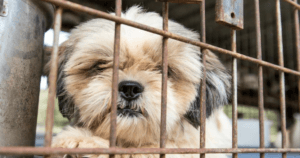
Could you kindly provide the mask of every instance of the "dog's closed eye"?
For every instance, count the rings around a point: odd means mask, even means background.
[[[177,77],[174,75],[176,75],[175,71],[169,66],[168,67],[168,77]],[[156,71],[160,71],[158,72],[162,73],[163,69],[161,65],[157,66],[156,66],[154,70]]]
[[[90,68],[90,70],[95,71],[101,72],[108,68],[109,66],[109,64],[108,66],[109,62],[104,60],[101,60],[97,62]]]

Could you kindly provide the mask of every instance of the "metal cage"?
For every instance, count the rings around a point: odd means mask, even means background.
[[[68,154],[109,154],[111,158],[116,154],[160,154],[160,157],[165,157],[165,154],[200,154],[200,158],[204,158],[206,153],[232,153],[234,158],[237,158],[237,153],[260,153],[261,158],[265,158],[265,153],[282,153],[282,157],[286,158],[288,152],[300,152],[300,149],[291,149],[286,147],[286,120],[285,85],[284,73],[292,74],[298,77],[298,81],[299,101],[300,99],[300,47],[299,18],[298,11],[300,7],[296,0],[283,0],[295,7],[294,14],[295,30],[298,70],[289,69],[284,67],[283,58],[282,26],[281,21],[280,0],[276,0],[276,20],[278,52],[279,60],[277,65],[262,60],[259,0],[253,0],[255,4],[256,38],[256,46],[257,58],[250,57],[236,52],[236,31],[237,27],[231,27],[231,50],[220,48],[206,43],[205,26],[205,0],[161,0],[163,5],[163,30],[150,27],[145,25],[121,18],[121,12],[122,0],[116,0],[116,16],[64,0],[41,0],[53,4],[58,7],[55,14],[54,35],[54,46],[51,56],[52,60],[49,78],[50,83],[46,123],[45,146],[41,148],[29,147],[0,147],[0,154],[5,155],[43,155]],[[115,34],[114,57],[112,95],[112,108],[110,136],[110,148],[97,148],[73,149],[51,148],[54,104],[56,95],[56,83],[58,67],[58,44],[59,34],[61,27],[61,21],[63,9],[69,9],[80,12],[84,12],[108,20],[115,21]],[[203,50],[207,49],[224,54],[232,56],[232,117],[232,148],[216,149],[205,148],[205,130],[200,130],[200,144],[199,148],[165,148],[166,128],[166,122],[167,72],[168,66],[167,52],[168,54],[167,46],[169,38],[188,43],[199,47]],[[160,148],[116,148],[116,113],[117,107],[116,103],[117,97],[118,70],[119,62],[120,40],[120,30],[121,24],[137,28],[163,36],[163,55],[162,53],[163,60],[161,114],[161,125]],[[260,148],[254,149],[237,147],[237,60],[245,60],[253,63],[258,64],[259,98]],[[264,147],[264,109],[263,86],[263,67],[271,68],[280,72],[280,98],[282,137],[282,148],[272,149]],[[168,32],[168,2],[176,2],[200,4],[201,24],[201,42],[196,41]],[[204,68],[203,70],[204,74],[201,87],[201,101],[200,106],[201,116],[200,120],[201,124],[201,129],[205,129],[206,110],[205,109],[205,72],[206,58],[203,52],[202,57]],[[299,111],[300,109],[300,100],[299,102]]]

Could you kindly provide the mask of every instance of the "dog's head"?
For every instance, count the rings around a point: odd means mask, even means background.
[[[59,48],[59,71],[57,83],[57,93],[61,113],[70,119],[76,117],[77,123],[92,130],[97,135],[108,138],[109,134],[111,104],[114,39],[115,23],[104,19],[94,19],[79,26],[71,32],[70,38]],[[130,143],[145,143],[145,140],[150,141],[155,141],[159,140],[161,105],[162,65],[162,36],[127,26],[121,25],[121,42],[119,59],[120,61],[119,70],[118,97],[117,138],[120,140],[130,140]],[[168,44],[168,64],[167,99],[167,132],[172,132],[177,127],[181,127],[183,121],[187,121],[196,128],[199,126],[199,90],[202,74],[202,66],[200,56],[200,48],[195,46],[174,40],[169,39]],[[211,115],[211,110],[226,103],[230,87],[230,78],[225,69],[215,55],[208,51],[207,54],[207,85],[206,96],[207,116]],[[149,13],[143,12],[139,7],[132,7],[125,13],[121,17],[161,29],[162,27],[162,19],[157,13]],[[199,35],[195,32],[191,31],[172,21],[169,21],[169,31],[195,40],[199,40]],[[49,62],[46,67],[49,69]]]

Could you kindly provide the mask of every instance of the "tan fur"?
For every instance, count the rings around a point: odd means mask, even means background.
[[[60,70],[58,80],[58,95],[62,113],[68,118],[73,120],[73,125],[58,135],[53,142],[52,147],[75,148],[107,148],[110,131],[110,117],[113,56],[114,32],[114,23],[101,19],[95,19],[81,25],[72,31],[70,39],[61,46],[59,56]],[[140,98],[134,101],[132,109],[142,111],[138,117],[117,116],[117,147],[136,148],[159,147],[160,129],[162,70],[162,37],[148,32],[122,25],[121,32],[121,42],[119,60],[119,81],[136,81],[143,86],[144,90]],[[199,148],[199,128],[195,128],[187,119],[185,115],[194,103],[199,92],[199,87],[202,75],[202,66],[200,56],[200,48],[189,44],[169,39],[168,44],[168,62],[169,72],[167,84],[167,148]],[[211,100],[226,100],[229,83],[229,78],[223,66],[214,54],[208,51],[208,81],[212,81],[209,86],[214,86],[211,91]],[[207,121],[207,148],[222,147],[230,147],[231,142],[227,138],[223,140],[223,136],[228,134],[228,130],[223,134],[222,123],[224,119],[218,119],[220,111],[213,114]],[[158,19],[162,18],[155,13],[144,13],[137,7],[133,7],[121,16],[125,18],[156,27],[161,29],[161,23]],[[199,36],[195,33],[174,22],[170,21],[169,30],[183,36],[198,40]],[[196,154],[188,155],[169,155],[166,157],[200,157]],[[118,96],[118,106],[125,107],[125,102]],[[158,155],[133,155],[133,157],[158,157]],[[206,157],[226,157],[221,154],[211,154]],[[49,71],[49,62],[44,70]],[[119,155],[119,157],[130,157],[130,155]],[[227,121],[225,126],[230,126]]]

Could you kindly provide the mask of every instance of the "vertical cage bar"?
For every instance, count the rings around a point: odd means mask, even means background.
[[[168,53],[168,39],[167,37],[163,37],[162,46],[162,65],[163,69],[162,76],[162,92],[161,101],[161,116],[160,143],[160,148],[165,148],[166,146],[166,137],[167,139],[166,131],[166,127],[167,103],[167,93],[168,67],[168,59],[167,61]],[[163,29],[164,31],[168,31],[168,15],[169,9],[168,2],[163,2]],[[164,158],[166,157],[165,154],[161,154],[160,157],[160,158]]]
[[[258,65],[258,88],[259,86],[258,95],[259,114],[260,132],[260,148],[264,148],[265,144],[264,139],[264,109],[263,90],[263,67],[260,65]],[[260,0],[255,0],[255,13],[256,31],[256,45],[257,57],[258,59],[262,59],[261,39],[260,17],[259,2],[259,1]],[[260,157],[263,158],[265,158],[265,153],[260,153]]]
[[[200,3],[200,9],[201,25],[201,37],[202,35],[201,41],[205,43],[206,43],[206,23],[205,19],[206,21],[205,15],[206,17],[205,12],[205,0],[202,0]]]
[[[232,148],[237,148],[237,59],[235,58],[233,58],[232,65],[232,101]],[[232,51],[235,52],[236,52],[236,30],[232,29],[231,32],[231,43]],[[233,153],[233,158],[237,158],[238,156],[238,154],[237,153]]]
[[[59,39],[59,35],[61,28],[62,18],[62,14],[63,10],[60,6],[56,11],[55,15],[54,32],[54,36],[53,49],[51,55],[51,67],[49,77],[49,88],[48,95],[47,108],[45,134],[44,146],[47,147],[51,147],[52,135],[52,130],[54,122],[54,110],[55,106],[56,90],[57,83],[58,63],[58,53]]]
[[[285,95],[285,83],[284,72],[280,71],[280,102],[281,116],[281,120],[282,138],[282,148],[286,148],[286,114]],[[283,53],[282,31],[281,15],[280,4],[280,0],[276,0],[276,15],[277,41],[278,50],[279,64],[280,66],[284,66]],[[282,153],[282,157],[285,158],[287,157],[286,153]]]
[[[297,68],[299,72],[300,70],[300,40],[299,25],[299,16],[298,12],[299,12],[297,8],[294,8],[294,12],[295,28],[295,37],[296,41],[295,45],[296,44],[297,60]],[[300,112],[300,77],[298,77],[298,100],[299,114]],[[297,2],[297,0],[293,0],[295,1],[296,4]]]
[[[202,60],[203,66],[202,71],[203,75],[202,77],[201,86],[199,90],[201,91],[200,96],[200,148],[205,148],[205,139],[206,119],[206,97],[206,54],[204,50],[202,48]],[[206,42],[206,36],[205,17],[205,0],[202,0],[200,3],[200,8],[201,26],[201,33],[202,37],[201,40],[202,42]],[[200,158],[205,158],[205,154],[200,154]]]
[[[119,64],[120,44],[120,32],[121,24],[116,22],[115,23],[115,32],[114,51],[113,71],[113,76],[112,81],[113,79],[112,86],[112,94],[111,113],[111,118],[110,137],[110,146],[111,148],[116,147],[116,139],[117,113],[117,107],[118,87],[118,74]],[[123,0],[116,0],[115,8],[116,16],[121,17],[122,1]],[[113,158],[115,157],[115,155],[111,155],[108,157]]]

